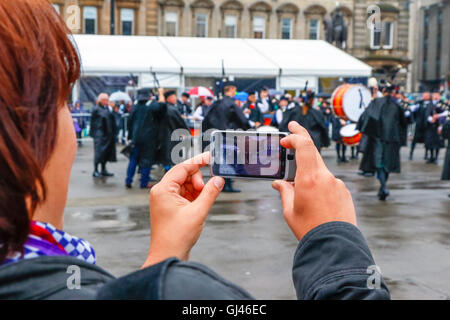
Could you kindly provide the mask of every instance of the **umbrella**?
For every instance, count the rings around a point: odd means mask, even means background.
[[[127,102],[131,101],[131,100],[130,96],[126,93],[121,91],[118,91],[111,94],[110,99],[112,101],[122,101]]]
[[[234,98],[240,101],[245,102],[248,100],[248,95],[249,97],[248,93],[244,92],[238,92],[235,96]]]
[[[193,96],[202,97],[214,96],[213,92],[209,89],[205,87],[200,86],[196,87],[195,87],[188,91],[189,95]]]

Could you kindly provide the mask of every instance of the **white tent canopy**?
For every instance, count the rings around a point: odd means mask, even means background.
[[[99,75],[116,74],[145,73],[150,73],[151,70],[158,73],[180,73],[180,65],[170,54],[157,37],[131,36],[86,35],[74,35],[75,41],[78,47],[82,62],[82,69],[85,75],[101,74]]]
[[[266,77],[277,78],[277,87],[282,88],[302,88],[307,79],[311,86],[317,86],[318,77],[367,77],[371,75],[371,67],[325,41],[317,40],[230,39],[220,38],[125,36],[82,35],[73,35],[80,53],[84,75],[122,75],[138,74],[142,83],[153,86],[151,71],[156,72],[166,87],[184,87],[184,76],[197,77],[220,77],[222,73],[222,61],[227,76],[242,77]]]

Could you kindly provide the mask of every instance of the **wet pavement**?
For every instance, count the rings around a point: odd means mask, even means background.
[[[353,160],[344,164],[336,164],[334,149],[330,148],[322,153],[327,165],[333,173],[344,181],[351,192],[356,206],[358,223],[387,282],[393,299],[450,299],[450,216],[450,181],[440,181],[444,151],[440,155],[439,165],[425,164],[423,160],[423,149],[417,147],[414,161],[407,161],[407,148],[402,149],[402,174],[391,174],[388,186],[392,194],[385,203],[378,201],[376,195],[378,188],[377,179],[357,175],[359,161]],[[272,189],[269,181],[237,181],[235,186],[244,192],[237,194],[221,194],[211,211],[203,233],[191,255],[191,260],[204,263],[226,278],[242,286],[258,299],[295,299],[295,293],[292,283],[291,272],[293,255],[298,243],[283,220],[279,195]],[[88,142],[79,150],[72,174],[68,202],[65,217],[65,229],[72,234],[82,237],[91,242],[96,250],[98,264],[116,276],[121,276],[138,269],[145,260],[149,243],[148,191],[140,190],[136,180],[134,189],[128,190],[124,187],[127,159],[119,154],[119,162],[109,165],[108,170],[115,173],[115,177],[104,180],[93,180],[92,175],[92,145]],[[152,173],[157,177],[162,173],[156,170]]]

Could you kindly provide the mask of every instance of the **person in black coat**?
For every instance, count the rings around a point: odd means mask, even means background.
[[[380,182],[380,188],[378,194],[379,200],[384,200],[390,195],[386,185],[390,172],[400,173],[400,150],[402,138],[401,137],[402,128],[406,128],[406,122],[403,110],[398,104],[394,102],[390,94],[393,89],[393,85],[387,84],[383,91],[383,97],[375,99],[371,102],[365,113],[361,127],[361,131],[373,139],[373,152],[369,152],[373,156],[372,163],[376,166],[377,177]]]
[[[160,113],[164,113],[166,106],[163,100],[155,101],[149,101],[151,93],[149,89],[140,89],[137,94],[137,102],[134,106],[130,114],[128,121],[128,140],[132,140],[132,149],[129,163],[127,171],[127,177],[125,183],[127,188],[131,188],[137,165],[140,168],[141,176],[140,186],[142,189],[151,187],[150,182],[150,174],[152,165],[156,163],[156,155],[158,143],[158,127],[155,119]]]
[[[158,140],[158,162],[164,166],[167,172],[174,164],[171,154],[173,147],[180,141],[172,141],[172,133],[178,129],[182,129],[185,131],[186,139],[189,134],[189,130],[177,107],[177,97],[175,91],[167,91],[164,95],[167,107],[164,113],[161,113],[157,119],[159,123]]]
[[[431,102],[431,97],[429,92],[424,92],[422,96],[422,100],[416,106],[412,108],[414,121],[415,121],[415,128],[413,140],[411,144],[410,154],[409,159],[412,160],[415,147],[417,143],[424,143],[425,141],[426,118],[425,116],[426,110],[428,106]],[[425,149],[424,159],[427,160],[429,151],[428,149]]]
[[[424,118],[425,124],[425,145],[426,149],[430,151],[430,157],[427,162],[437,164],[438,154],[439,156],[439,150],[442,146],[443,142],[438,131],[440,125],[438,120],[439,112],[437,104],[440,99],[439,93],[433,93],[433,101],[427,105]]]
[[[446,153],[444,161],[443,169],[442,173],[441,180],[450,180],[450,118],[447,118],[447,122],[443,125],[441,134],[443,139],[447,140],[447,144]]]
[[[376,171],[376,165],[375,167],[373,152],[374,148],[374,138],[362,133],[361,139],[359,145],[359,151],[363,153],[363,156],[359,168],[360,172],[358,174],[368,177],[373,176]],[[364,112],[363,112],[358,120],[356,127],[357,130],[360,131],[362,130],[362,126],[365,122],[368,108],[372,106],[370,103]]]
[[[94,170],[93,177],[96,178],[113,176],[114,175],[106,170],[106,162],[113,162],[117,161],[116,156],[116,144],[115,135],[117,130],[114,115],[108,108],[109,96],[105,93],[101,93],[98,98],[97,104],[93,109],[91,114],[90,135],[94,140]],[[101,172],[97,169],[101,164]]]
[[[310,134],[315,145],[320,152],[321,148],[329,146],[330,144],[328,133],[326,127],[324,118],[322,112],[313,108],[314,94],[313,92],[309,90],[305,99],[305,103],[300,107],[295,107],[285,113],[281,126],[282,127],[287,127],[287,124],[291,121],[296,121],[306,129]]]
[[[249,112],[248,115],[248,120],[252,127],[257,128],[263,125],[264,125],[264,116],[256,102],[256,97],[254,92],[250,92],[248,98],[248,100],[244,105],[242,109],[244,113]]]
[[[233,98],[236,94],[237,90],[236,84],[229,82],[224,88],[224,97],[212,105],[204,120],[203,119],[202,129],[204,132],[209,131],[212,129],[221,130],[233,129],[234,130],[238,129],[247,130],[251,128],[249,121],[241,108],[237,106]],[[233,181],[230,179],[225,179],[225,185],[222,191],[225,192],[240,192],[240,190],[233,188]]]

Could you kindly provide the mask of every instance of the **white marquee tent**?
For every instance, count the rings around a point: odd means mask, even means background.
[[[371,67],[343,51],[324,41],[316,40],[235,39],[215,38],[126,36],[89,35],[74,35],[74,39],[78,47],[82,62],[83,76],[126,75],[132,73],[139,76],[141,86],[154,86],[152,72],[156,73],[161,86],[184,89],[184,77],[220,77],[222,73],[222,62],[227,76],[254,78],[270,77],[277,79],[277,89],[291,89],[302,88],[308,79],[310,86],[317,88],[318,77],[369,77],[372,71]]]

